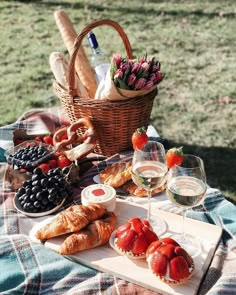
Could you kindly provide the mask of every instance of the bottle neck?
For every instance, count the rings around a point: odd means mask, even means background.
[[[95,34],[93,32],[89,32],[91,33],[88,33],[88,38],[90,46],[93,51],[94,52],[96,53],[99,48],[99,45],[96,38]]]

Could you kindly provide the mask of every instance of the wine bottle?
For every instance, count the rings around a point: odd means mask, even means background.
[[[94,69],[96,74],[96,78],[98,83],[104,78],[108,70],[109,70],[110,64],[109,58],[107,54],[100,48],[95,35],[92,31],[88,34],[88,38],[90,46],[92,50],[92,52],[91,63]]]

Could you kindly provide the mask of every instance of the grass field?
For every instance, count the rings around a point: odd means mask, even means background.
[[[171,145],[184,146],[185,152],[192,152],[202,157],[205,162],[209,184],[222,190],[227,198],[236,201],[236,106],[235,102],[236,94],[236,64],[235,53],[236,43],[235,32],[236,8],[234,0],[189,1],[132,1],[112,0],[96,1],[91,0],[74,1],[0,1],[0,25],[1,29],[0,42],[1,46],[0,55],[0,99],[1,103],[0,114],[0,126],[15,121],[17,117],[30,108],[54,106],[60,103],[58,99],[54,94],[51,87],[53,77],[48,64],[48,57],[52,51],[60,51],[68,56],[60,35],[54,21],[53,12],[57,9],[63,9],[70,17],[78,33],[85,25],[93,20],[108,18],[118,22],[124,29],[129,38],[135,55],[139,56],[147,52],[149,57],[156,56],[161,62],[163,71],[166,75],[165,80],[160,84],[159,91],[152,113],[152,122],[162,136],[170,141]],[[118,52],[125,54],[120,40],[112,28],[108,27],[102,27],[95,30],[101,46],[110,52]],[[88,50],[86,39],[83,46]]]

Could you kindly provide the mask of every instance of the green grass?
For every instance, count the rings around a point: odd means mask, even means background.
[[[44,107],[60,104],[59,100],[54,94],[51,87],[53,78],[48,62],[49,55],[53,51],[60,51],[68,56],[60,35],[54,21],[53,12],[57,9],[63,9],[70,17],[78,33],[87,24],[93,20],[108,18],[118,22],[124,29],[130,40],[134,54],[138,57],[146,52],[150,57],[155,56],[161,61],[162,69],[166,74],[165,80],[160,84],[159,91],[152,113],[152,122],[162,136],[170,140],[172,145],[183,145],[186,152],[192,152],[202,156],[205,162],[209,184],[222,190],[229,199],[236,200],[236,121],[235,117],[236,111],[235,99],[236,95],[236,67],[235,50],[236,46],[235,31],[236,9],[235,0],[227,1],[216,0],[208,1],[124,1],[120,0],[114,1],[107,0],[101,1],[86,0],[76,1],[0,1],[0,23],[1,29],[0,42],[1,46],[0,55],[0,98],[1,102],[0,117],[0,125],[10,123],[28,109],[38,107]],[[103,26],[95,30],[101,46],[110,52],[118,52],[125,54],[121,41],[111,27]],[[218,103],[221,97],[229,97],[232,101],[227,104]],[[86,39],[83,44],[88,53],[88,45]]]

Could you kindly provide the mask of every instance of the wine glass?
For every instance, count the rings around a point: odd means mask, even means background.
[[[192,208],[199,205],[203,200],[206,192],[207,186],[206,181],[206,177],[203,160],[195,155],[185,154],[183,161],[180,165],[175,165],[171,168],[169,170],[167,178],[167,186],[166,190],[169,200],[176,205],[183,208],[182,233],[173,235],[174,239],[190,252],[194,253],[196,255],[196,250],[200,250],[200,245],[198,240],[194,237],[186,236],[184,228],[186,216],[187,209]]]
[[[147,219],[149,221],[153,228],[159,235],[164,233],[166,230],[166,223],[160,218],[156,216],[151,216],[151,202],[152,190],[153,190],[163,185],[166,181],[166,177],[168,170],[166,165],[165,156],[165,151],[164,146],[159,142],[153,141],[149,141],[140,149],[136,149],[134,152],[132,162],[132,178],[135,184],[143,188],[147,191],[148,200],[148,204]]]

